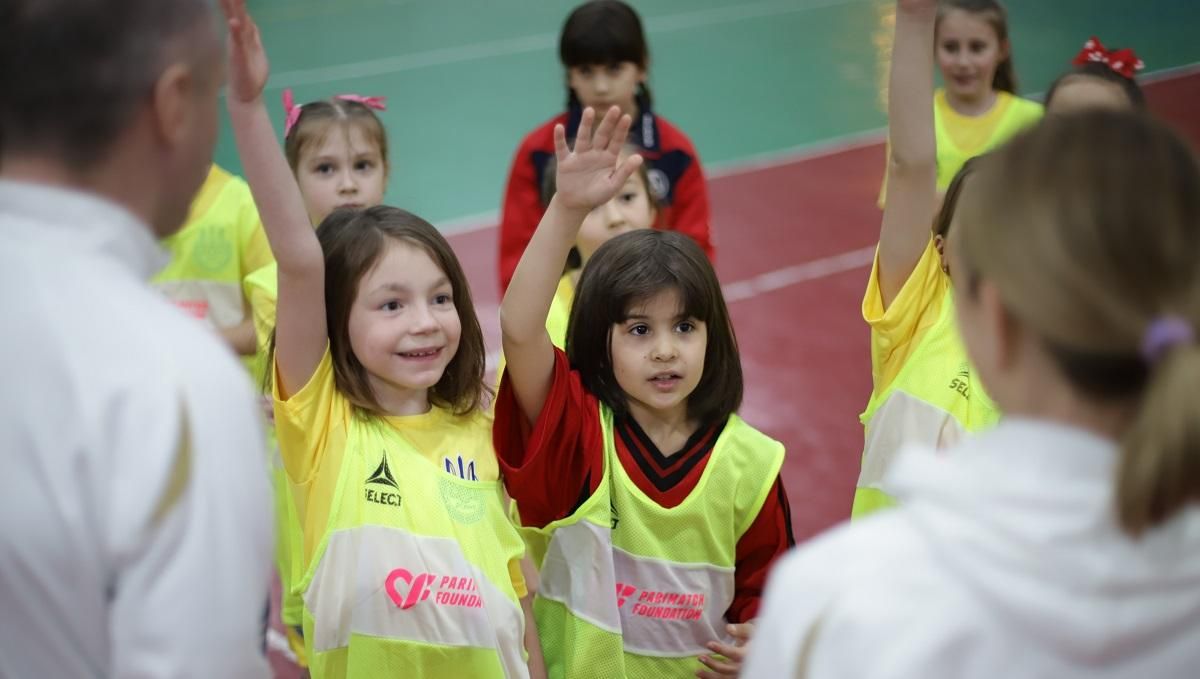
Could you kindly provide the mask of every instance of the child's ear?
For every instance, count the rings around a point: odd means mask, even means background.
[[[1011,57],[1011,45],[1010,40],[1006,39],[999,42],[999,48],[1000,58],[998,63],[1002,63]]]

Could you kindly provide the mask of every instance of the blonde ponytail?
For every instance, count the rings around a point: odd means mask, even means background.
[[[1193,342],[1169,349],[1151,370],[1138,413],[1122,442],[1122,455],[1118,464],[1116,502],[1119,522],[1128,533],[1136,536],[1166,521],[1192,501],[1200,501],[1200,393],[1200,348]]]

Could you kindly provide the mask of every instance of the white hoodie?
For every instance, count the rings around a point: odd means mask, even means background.
[[[946,453],[910,449],[897,460],[887,490],[899,499],[901,507],[831,531],[784,558],[773,571],[743,677],[949,678],[1003,677],[1160,679],[1200,677],[1200,507],[1194,505],[1137,541],[1126,536],[1117,526],[1113,506],[1115,463],[1120,452],[1112,442],[1080,430],[1042,421],[1012,419]]]

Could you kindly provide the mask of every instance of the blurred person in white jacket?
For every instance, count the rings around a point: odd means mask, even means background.
[[[147,279],[167,261],[156,241],[178,230],[212,161],[225,59],[220,18],[212,0],[4,0],[0,12],[0,255],[0,356],[4,366],[0,402],[0,678],[85,677],[265,677],[264,620],[271,566],[271,506],[262,433],[249,379],[216,333],[189,318],[149,286]]]
[[[784,557],[771,576],[743,677],[867,678],[972,677],[1141,679],[1197,676],[1200,666],[1200,505],[1200,350],[1195,342],[1200,313],[1200,172],[1189,148],[1162,125],[1138,114],[1095,111],[1048,120],[980,162],[964,187],[947,243],[958,321],[968,353],[1005,417],[996,428],[947,451],[907,449],[885,482],[901,506],[865,521],[835,529]],[[929,88],[935,0],[899,1],[892,86]],[[933,193],[934,171],[926,166],[928,192]]]

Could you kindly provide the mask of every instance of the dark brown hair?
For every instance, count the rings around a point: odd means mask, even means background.
[[[998,64],[993,80],[992,86],[994,90],[1003,91],[1015,94],[1018,88],[1009,35],[1007,10],[1000,0],[940,0],[937,23],[939,27],[946,14],[954,9],[981,16],[993,29],[1001,46],[1008,46],[1008,56]]]
[[[1200,167],[1186,144],[1161,123],[1137,112],[1089,111],[1049,117],[982,161],[959,208],[958,247],[967,276],[995,285],[1009,313],[1044,342],[1064,379],[1086,400],[1129,407],[1133,416],[1121,439],[1122,453],[1116,468],[1116,512],[1123,529],[1136,536],[1162,523],[1200,498],[1200,402],[1193,393],[1200,382],[1200,349],[1193,340],[1154,358],[1141,354],[1148,328],[1163,318],[1174,318],[1200,329]]]
[[[389,164],[387,135],[385,128],[373,110],[360,102],[332,98],[325,100],[319,100],[303,104],[298,118],[284,140],[285,155],[294,175],[297,173],[301,155],[306,149],[319,146],[324,143],[333,128],[338,125],[349,127],[356,126],[363,131],[365,137],[377,145],[386,172]]]
[[[963,185],[976,168],[980,157],[976,156],[968,159],[960,168],[951,181],[943,197],[940,209],[936,216],[932,226],[933,234],[947,238],[962,191]]]
[[[482,332],[475,311],[468,282],[457,257],[443,236],[428,222],[402,209],[386,206],[376,206],[362,210],[343,208],[333,211],[316,229],[324,253],[326,322],[336,386],[349,401],[367,414],[385,414],[370,386],[367,372],[353,352],[349,337],[349,317],[362,277],[376,264],[390,243],[398,242],[418,248],[427,254],[450,281],[454,304],[461,323],[461,336],[457,351],[440,379],[429,391],[430,402],[461,415],[481,407],[486,392],[483,381],[486,353]],[[268,362],[274,350],[272,338]]]
[[[627,398],[616,381],[611,358],[611,335],[614,325],[626,321],[633,307],[668,289],[677,291],[683,307],[682,314],[704,322],[707,329],[707,343],[701,380],[686,401],[688,416],[705,424],[724,421],[740,407],[743,393],[743,377],[736,337],[716,274],[702,249],[689,237],[672,231],[640,230],[625,233],[610,240],[597,249],[582,274],[571,310],[566,340],[566,352],[571,365],[580,372],[585,387],[617,414],[628,414]]]
[[[609,66],[631,61],[644,71],[648,69],[650,59],[649,50],[640,18],[634,8],[619,0],[591,0],[573,9],[565,22],[560,35],[559,50],[560,61],[565,68],[601,65]],[[568,108],[579,103],[578,97],[568,85]],[[643,83],[640,94],[650,104],[651,98],[649,90]]]

